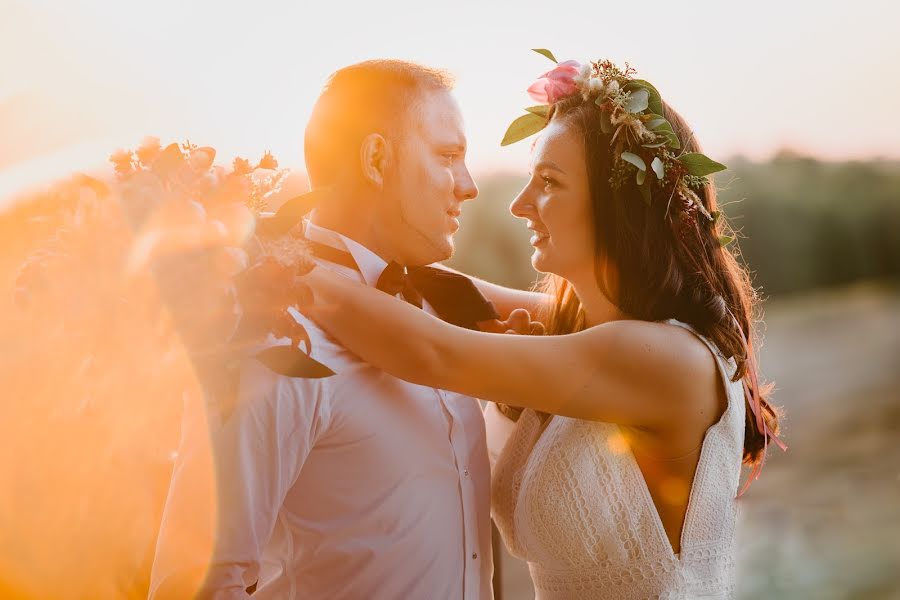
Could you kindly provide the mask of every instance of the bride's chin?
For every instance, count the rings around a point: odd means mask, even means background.
[[[547,260],[540,250],[535,250],[531,257],[531,263],[536,272],[542,273],[546,273],[550,271],[547,270]]]

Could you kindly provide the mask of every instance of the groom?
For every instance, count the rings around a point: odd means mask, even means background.
[[[303,317],[298,317],[311,336],[313,357],[337,373],[328,379],[282,377],[251,358],[242,367],[238,407],[212,438],[212,449],[219,467],[213,552],[208,565],[175,558],[190,537],[191,517],[185,518],[190,452],[181,450],[174,470],[151,577],[151,598],[183,597],[191,580],[203,583],[198,597],[241,598],[255,585],[254,598],[391,599],[491,599],[492,561],[488,464],[483,417],[476,399],[400,381],[358,360]],[[381,60],[352,65],[333,73],[316,104],[305,134],[305,160],[312,188],[332,187],[334,197],[315,211],[304,231],[321,265],[435,311],[436,307],[403,284],[403,269],[449,259],[462,203],[477,197],[477,188],[465,164],[466,143],[460,112],[451,93],[452,82],[446,73],[406,62]]]

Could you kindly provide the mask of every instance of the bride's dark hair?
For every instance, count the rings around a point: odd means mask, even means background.
[[[683,211],[681,206],[667,207],[666,199],[657,194],[648,206],[633,181],[614,190],[610,183],[612,163],[610,137],[601,131],[600,112],[591,98],[586,101],[577,93],[551,106],[550,118],[567,123],[583,136],[592,210],[598,283],[606,296],[625,313],[636,319],[658,321],[673,318],[689,324],[714,343],[726,358],[733,357],[737,366],[734,381],[744,378],[751,387],[756,361],[752,360],[754,329],[758,299],[746,270],[728,248],[720,245],[719,236],[727,226],[721,217],[713,224],[701,214]],[[551,334],[571,333],[585,328],[583,309],[570,283],[558,276],[547,274],[538,286],[555,299],[542,318]],[[759,429],[749,404],[753,399],[745,392],[747,404],[743,462],[756,465],[764,453],[765,433]],[[665,104],[664,116],[673,127],[683,149],[689,152],[701,151],[684,119]],[[778,414],[768,402],[769,388],[758,390],[760,406],[771,433],[778,432]],[[715,187],[706,185],[696,192],[710,214],[717,210]],[[605,260],[615,266],[612,282],[599,269]]]

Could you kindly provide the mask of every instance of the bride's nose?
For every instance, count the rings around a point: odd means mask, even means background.
[[[527,185],[510,204],[509,210],[512,215],[518,218],[525,218],[534,213],[534,205],[527,192]]]

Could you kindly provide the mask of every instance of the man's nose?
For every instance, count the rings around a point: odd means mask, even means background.
[[[467,167],[464,166],[459,177],[456,178],[456,187],[455,191],[456,195],[461,201],[472,200],[478,196],[478,189]]]

